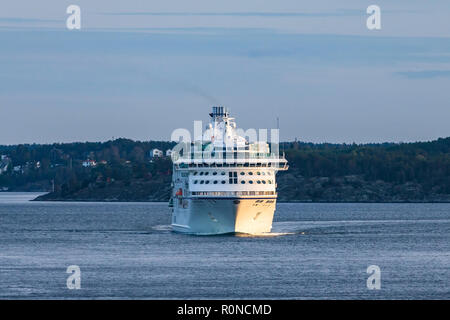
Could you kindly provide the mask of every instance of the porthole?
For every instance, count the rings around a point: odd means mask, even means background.
[[[265,175],[265,172],[262,172],[262,175]]]
[[[247,181],[250,183],[248,184],[253,184],[253,181],[251,180]]]
[[[240,175],[245,175],[245,173],[244,172],[240,172]]]
[[[216,180],[212,183],[217,184],[219,182]]]
[[[266,181],[264,180],[261,181],[263,182],[261,183],[266,184]]]
[[[249,171],[251,172],[248,172],[249,175],[253,175],[253,172]]]
[[[209,182],[211,181],[207,180],[206,179],[205,184],[209,184]]]
[[[224,184],[227,182],[224,180],[222,180],[221,183]]]
[[[257,183],[260,184],[262,182],[259,180],[257,180]]]
[[[245,184],[245,181],[243,180],[242,179],[241,184]]]
[[[199,173],[195,171],[193,174],[195,176]]]
[[[199,175],[203,175],[204,173],[205,172],[200,172]]]
[[[205,176],[209,175],[209,172],[205,172],[204,176],[205,174]]]
[[[270,180],[267,181],[269,182],[267,183],[272,184],[272,181]]]
[[[225,172],[221,172],[221,175],[225,175]]]
[[[258,170],[257,175],[261,175],[261,174]]]
[[[214,172],[211,174],[216,175],[217,175],[217,172]]]
[[[201,179],[200,184],[204,184],[204,180],[202,180]]]
[[[198,182],[198,180],[196,180],[195,179],[194,184],[197,184]]]

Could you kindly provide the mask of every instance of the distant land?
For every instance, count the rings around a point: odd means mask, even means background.
[[[289,171],[279,173],[277,181],[280,201],[319,202],[450,202],[450,137],[427,142],[363,144],[317,144],[301,142],[286,142],[281,144],[281,148],[286,154],[290,167]],[[174,147],[175,142],[153,141],[140,142],[122,138],[111,141],[55,144],[41,144],[0,146],[0,191],[45,191],[50,192],[37,198],[38,201],[165,201],[169,200],[172,169],[171,158],[166,156],[166,151]],[[156,148],[164,152],[161,157],[150,157],[150,151]]]

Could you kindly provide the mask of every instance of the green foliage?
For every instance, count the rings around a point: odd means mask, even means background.
[[[173,147],[176,143],[157,141],[142,142],[123,139],[99,143],[68,143],[64,144],[0,146],[0,154],[6,154],[11,158],[12,166],[21,166],[24,171],[20,174],[11,170],[0,175],[0,187],[8,187],[12,190],[26,189],[26,185],[39,184],[49,191],[54,180],[56,194],[65,195],[87,188],[101,188],[118,181],[125,187],[138,180],[151,182],[152,188],[158,189],[167,188],[170,183],[172,166],[170,159],[165,158],[150,160],[148,156],[151,149],[157,148],[163,151]],[[280,174],[287,177],[285,183],[290,185],[285,188],[294,189],[298,187],[298,178],[326,177],[330,178],[324,187],[333,187],[334,178],[353,175],[362,176],[365,181],[382,181],[396,185],[411,182],[421,185],[424,191],[433,190],[434,193],[450,194],[450,137],[429,142],[368,144],[319,144],[290,142],[282,143],[280,150],[285,151],[290,167],[289,172]],[[84,167],[82,162],[88,159],[98,162],[95,167]],[[356,188],[359,182],[354,182],[352,186]],[[314,194],[314,198],[320,197],[320,194]]]
[[[176,144],[172,142],[155,141],[143,142],[126,139],[119,139],[102,143],[74,143],[43,145],[34,144],[30,145],[0,146],[0,154],[6,154],[12,159],[12,166],[22,166],[24,173],[9,172],[0,176],[0,187],[9,187],[12,191],[33,183],[40,183],[48,189],[51,185],[50,181],[54,181],[56,192],[62,195],[71,193],[82,188],[94,185],[98,186],[105,185],[114,181],[130,181],[134,179],[150,179],[157,180],[161,177],[165,177],[171,169],[171,163],[170,159],[165,158],[150,162],[149,155],[151,149],[156,148],[163,150],[171,149]],[[82,162],[88,159],[98,162],[95,167],[84,167]]]
[[[405,143],[364,144],[360,145],[332,144],[284,143],[282,147],[286,152],[286,156],[289,161],[291,171],[305,177],[339,177],[351,175],[362,175],[366,181],[375,181],[380,180],[391,183],[400,184],[407,182],[413,182],[421,184],[426,191],[435,187],[439,188],[441,193],[450,194],[450,138],[440,139],[429,142]]]

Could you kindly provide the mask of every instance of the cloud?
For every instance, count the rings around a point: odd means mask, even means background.
[[[132,16],[217,16],[240,17],[264,17],[268,18],[291,17],[325,17],[348,16],[352,16],[361,15],[362,12],[365,13],[364,10],[346,10],[342,9],[342,10],[331,11],[327,12],[103,12],[97,13],[103,15]]]
[[[422,79],[441,78],[445,78],[450,77],[450,70],[425,70],[421,71],[411,71],[397,72],[398,75],[411,79]]]
[[[123,28],[125,27],[116,28],[108,27],[106,28],[89,28],[89,31],[120,32],[135,33],[133,32],[140,33],[144,32],[151,33],[159,33],[182,34],[186,33],[195,34],[233,35],[247,35],[258,34],[262,35],[277,34],[282,34],[275,29],[265,28],[241,27],[143,27],[139,28],[135,27]]]
[[[11,17],[0,17],[0,23],[15,23],[19,24],[24,23],[33,23],[52,22],[61,22],[62,20],[43,19],[31,18]]]
[[[447,38],[428,38],[360,36],[296,34],[288,34],[265,29],[226,28],[143,28],[138,31],[109,32],[105,30],[78,32],[39,30],[23,33],[23,31],[7,32],[0,29],[0,40],[3,44],[0,57],[14,57],[23,53],[37,50],[43,54],[62,55],[86,55],[93,56],[114,53],[127,55],[131,57],[167,57],[171,56],[184,57],[226,57],[273,58],[297,59],[304,64],[317,63],[322,66],[329,65],[377,66],[403,62],[450,63],[450,43]],[[404,76],[420,76],[421,74],[400,74]],[[443,76],[434,71],[433,76]],[[441,67],[431,67],[439,71]],[[19,37],[21,42],[14,41]],[[429,75],[425,73],[421,77]]]

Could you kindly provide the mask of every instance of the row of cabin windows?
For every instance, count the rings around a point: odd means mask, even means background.
[[[204,176],[202,175],[207,176],[211,173],[207,171],[205,172],[201,171],[201,172],[194,171],[193,174],[195,176],[197,175]],[[266,172],[259,172],[261,171],[254,172],[251,171],[247,172],[247,175],[251,175],[250,176],[254,174],[257,175],[266,175]],[[237,177],[237,172],[229,172],[229,176],[231,177],[232,176]],[[214,171],[210,174],[214,176],[218,174],[218,172]],[[241,171],[240,174],[241,175],[245,175],[246,173],[245,171]],[[220,171],[220,175],[225,175],[226,173],[222,171],[221,173]],[[272,175],[272,173],[271,172],[267,172],[267,175]]]
[[[212,164],[204,163],[180,163],[177,165],[181,168],[193,167],[197,168],[202,167],[216,168],[227,167],[251,167],[249,168],[258,167],[283,167],[288,164],[286,163],[288,162],[260,163],[251,163],[245,162],[247,163],[210,163]]]
[[[258,184],[262,184],[260,183],[264,184],[269,183],[267,184],[272,184],[272,180],[267,180],[267,183],[266,180],[256,180],[257,185]],[[253,180],[247,180],[249,181],[243,180],[241,180],[241,184],[250,183],[248,184],[253,184]]]
[[[219,196],[233,196],[264,195],[275,195],[275,191],[218,191],[220,192],[214,191],[207,191],[209,192],[203,191],[199,191],[201,192],[191,192],[191,195],[198,195]],[[259,200],[255,202],[263,202],[263,200]],[[271,203],[275,202],[274,201],[273,199],[270,203]]]
[[[213,181],[207,180],[194,180],[194,184],[209,184],[210,182],[213,184],[218,184],[219,182],[222,184],[226,184],[226,180],[220,180],[222,181],[214,180]],[[267,184],[271,184],[274,182],[271,180],[256,180],[255,183],[260,184],[264,184],[269,183]],[[238,183],[237,178],[229,178],[229,184],[236,184]],[[241,184],[245,184],[247,183],[252,184],[255,182],[252,180],[245,181],[247,180],[241,180]]]
[[[200,183],[201,184],[209,184],[210,182],[214,184],[218,184],[219,182],[218,180],[211,181],[209,180],[194,180],[194,184]],[[220,181],[221,184],[225,184],[226,182],[227,181],[224,180]]]

